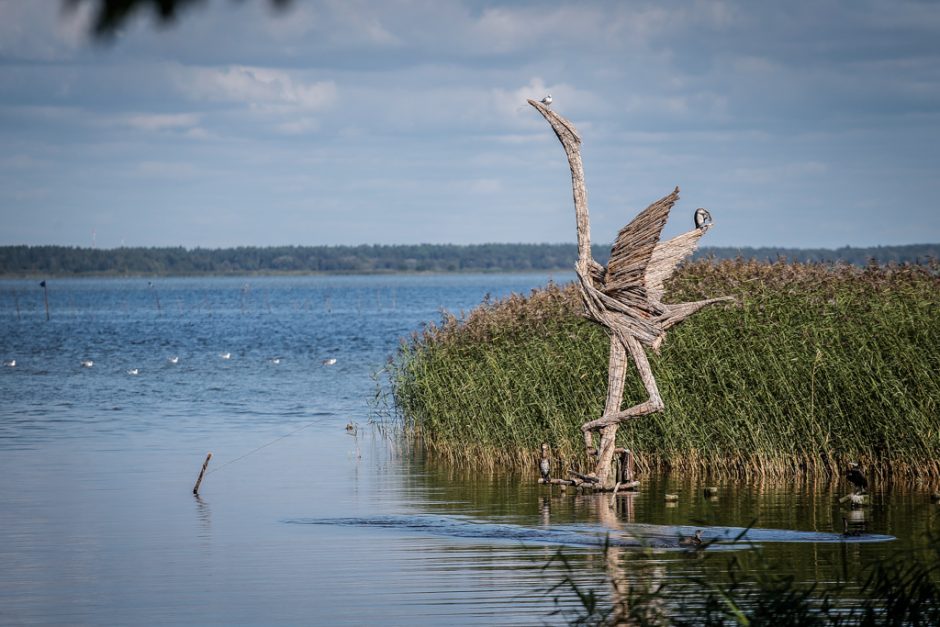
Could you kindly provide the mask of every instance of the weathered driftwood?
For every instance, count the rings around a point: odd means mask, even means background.
[[[710,225],[705,225],[664,242],[659,241],[670,210],[678,199],[678,188],[640,213],[618,233],[606,269],[591,257],[588,203],[580,150],[581,139],[572,123],[539,102],[528,100],[548,121],[565,150],[570,168],[576,217],[579,257],[576,265],[585,317],[605,327],[610,335],[608,392],[603,416],[581,425],[588,455],[597,455],[594,476],[601,487],[612,489],[616,482],[611,473],[618,425],[625,420],[663,410],[663,404],[643,346],[658,350],[668,329],[709,304],[728,299],[718,298],[689,303],[663,304],[664,284],[681,261],[693,252]],[[628,354],[635,364],[649,399],[625,410],[621,407],[625,381]],[[599,432],[598,448],[594,448],[594,431]]]

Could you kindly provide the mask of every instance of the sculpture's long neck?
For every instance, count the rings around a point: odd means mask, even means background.
[[[579,149],[575,145],[575,150],[571,151],[565,146],[572,175],[572,187],[576,216],[579,257],[578,265],[581,272],[587,272],[592,259],[589,214],[586,190],[584,180],[582,163]]]
[[[533,100],[528,100],[529,104],[536,108],[545,118],[552,127],[563,146],[567,155],[572,178],[573,199],[575,206],[579,252],[578,271],[583,276],[587,276],[593,260],[591,252],[590,227],[587,197],[580,151],[580,139],[574,126],[567,120],[540,103]]]

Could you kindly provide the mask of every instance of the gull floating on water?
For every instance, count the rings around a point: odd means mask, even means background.
[[[173,364],[178,364],[180,358],[177,356],[172,356],[167,359],[168,363]]]
[[[224,360],[232,359],[231,358],[231,353],[229,352],[225,352],[220,354],[220,358]]]
[[[16,362],[15,358],[10,360],[5,360],[2,364],[6,367],[14,367],[16,366]]]
[[[280,364],[281,360],[281,358],[279,357],[274,357],[269,360],[272,364],[276,365]]]
[[[93,367],[94,363],[93,360],[89,359],[82,359],[80,363],[82,367],[89,368]]]
[[[322,364],[325,366],[331,366],[335,364],[336,364],[337,360],[336,358],[329,358],[324,360],[323,359]]]
[[[137,376],[139,373],[139,369],[137,368],[134,368],[127,370],[127,374],[133,376]]]

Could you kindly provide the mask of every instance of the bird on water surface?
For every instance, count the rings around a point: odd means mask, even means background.
[[[9,360],[5,360],[2,364],[6,367],[11,367],[11,368],[16,366],[16,361],[15,359],[11,359]]]
[[[701,530],[696,530],[693,536],[681,538],[679,542],[679,546],[696,547],[701,546],[703,543],[702,537],[703,531]]]
[[[94,364],[93,360],[89,359],[82,359],[80,363],[82,367],[87,368],[92,368]]]

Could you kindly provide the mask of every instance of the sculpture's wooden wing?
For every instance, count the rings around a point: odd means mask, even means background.
[[[671,209],[678,199],[679,190],[677,187],[671,194],[652,204],[638,215],[620,231],[612,248],[605,278],[604,292],[615,297],[620,295],[627,296],[630,292],[645,301],[647,287],[647,269]]]
[[[645,283],[648,298],[657,302],[661,302],[664,294],[664,283],[675,271],[678,264],[694,252],[701,237],[708,228],[697,228],[655,246],[645,272]]]

